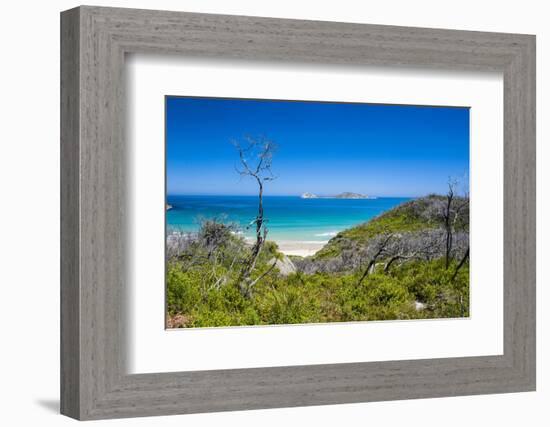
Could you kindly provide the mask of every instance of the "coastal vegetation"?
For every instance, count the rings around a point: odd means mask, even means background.
[[[199,327],[377,320],[393,320],[464,317],[469,315],[469,199],[455,196],[454,184],[450,184],[447,195],[432,195],[407,202],[367,222],[343,231],[330,240],[321,251],[311,257],[287,257],[279,251],[277,245],[266,238],[268,232],[263,217],[260,231],[261,249],[256,251],[257,241],[249,243],[239,234],[237,225],[214,219],[204,220],[197,234],[171,234],[168,239],[167,288],[168,327]],[[255,264],[250,268],[251,259]]]

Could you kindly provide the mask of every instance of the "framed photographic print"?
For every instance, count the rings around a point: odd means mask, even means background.
[[[170,328],[258,325],[378,320],[469,317],[469,108],[249,99],[166,97],[167,323]]]
[[[84,6],[61,13],[62,59],[62,176],[61,391],[62,413],[80,420],[523,391],[535,389],[535,36],[93,7]]]

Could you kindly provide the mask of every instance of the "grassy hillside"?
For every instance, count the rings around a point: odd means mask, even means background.
[[[412,200],[404,203],[367,222],[340,232],[327,243],[313,258],[318,259],[329,258],[337,256],[350,247],[350,243],[362,245],[368,244],[369,240],[383,233],[417,232],[422,230],[438,228],[442,226],[442,222],[438,215],[438,210],[441,204],[445,203],[445,196],[431,195],[426,197]],[[459,225],[464,228],[468,221],[469,210],[465,210],[459,217]],[[455,199],[459,202],[465,199]]]

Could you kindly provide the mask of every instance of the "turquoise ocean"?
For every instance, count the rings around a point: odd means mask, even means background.
[[[269,231],[267,240],[280,241],[325,242],[341,231],[364,222],[410,199],[385,197],[369,199],[303,199],[298,196],[264,196],[264,213]],[[253,237],[254,230],[251,224],[257,214],[258,196],[233,196],[169,195],[166,202],[173,207],[166,211],[166,223],[167,231],[196,232],[202,219],[216,219],[238,224],[239,228],[246,237]]]

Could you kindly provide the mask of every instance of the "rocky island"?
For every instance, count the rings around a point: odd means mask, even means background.
[[[316,195],[308,192],[301,194],[301,198],[306,199],[315,199],[320,198]]]
[[[344,192],[336,195],[324,196],[319,196],[312,193],[306,192],[301,195],[301,198],[306,199],[316,199],[320,198],[325,199],[373,199],[374,197],[369,196],[357,193],[349,192]]]

